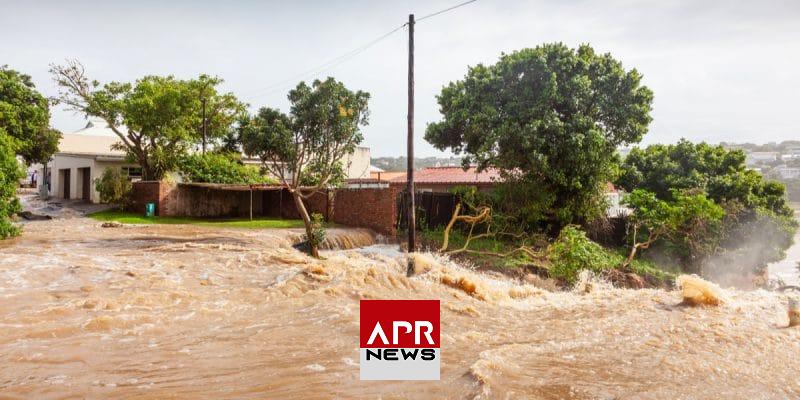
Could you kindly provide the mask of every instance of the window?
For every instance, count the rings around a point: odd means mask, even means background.
[[[142,169],[138,167],[122,167],[121,169],[122,174],[126,175],[132,178],[141,178],[142,174]]]

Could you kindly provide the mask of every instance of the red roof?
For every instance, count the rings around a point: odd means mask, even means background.
[[[488,168],[478,173],[476,167],[471,167],[466,170],[460,167],[431,167],[414,172],[414,179],[415,183],[426,184],[488,184],[503,181],[498,169],[494,168]],[[405,176],[399,176],[390,180],[391,183],[400,183],[408,181]]]

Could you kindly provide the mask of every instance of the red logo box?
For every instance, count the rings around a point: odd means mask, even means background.
[[[440,300],[360,300],[360,342],[361,354],[360,367],[362,380],[438,380],[440,373]]]

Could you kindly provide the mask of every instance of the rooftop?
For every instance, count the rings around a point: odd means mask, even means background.
[[[465,170],[461,167],[430,167],[414,172],[414,182],[422,184],[488,184],[502,181],[503,180],[498,169],[494,168],[488,168],[482,171],[478,172],[476,167],[470,167]],[[402,176],[398,176],[390,179],[391,182],[396,183],[406,182],[406,177],[403,173]]]
[[[107,123],[103,120],[95,118],[91,118],[85,127],[72,133],[64,134],[59,142],[58,151],[59,154],[66,154],[74,156],[97,155],[116,157],[124,156],[125,152],[118,150],[111,149],[113,144],[120,142],[119,137],[108,127]]]

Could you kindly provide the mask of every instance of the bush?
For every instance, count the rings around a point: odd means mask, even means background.
[[[584,231],[573,225],[569,225],[562,229],[557,239],[547,249],[548,258],[552,264],[549,270],[550,277],[563,280],[570,284],[574,283],[581,270],[590,270],[598,273],[604,270],[617,267],[621,261],[620,257],[608,251],[599,244],[588,239]]]
[[[313,213],[311,216],[312,224],[311,222],[312,228],[311,237],[308,237],[308,235],[303,235],[306,242],[314,248],[318,248],[322,243],[325,239],[327,234],[326,230],[324,226],[324,218],[322,214],[318,213]]]
[[[5,239],[19,234],[19,227],[12,223],[10,217],[21,209],[18,199],[16,197],[16,191],[18,184],[18,180],[24,176],[23,172],[15,156],[11,137],[6,134],[4,130],[0,127],[0,239]]]
[[[130,204],[131,198],[132,185],[127,175],[121,173],[120,169],[114,168],[107,168],[104,172],[101,178],[95,180],[95,186],[100,195],[100,201],[103,203],[113,204],[124,210]]]
[[[241,184],[274,183],[274,180],[262,174],[258,168],[254,166],[243,165],[235,155],[214,153],[207,153],[203,154],[192,154],[181,159],[178,166],[181,176],[185,181],[203,183]]]

